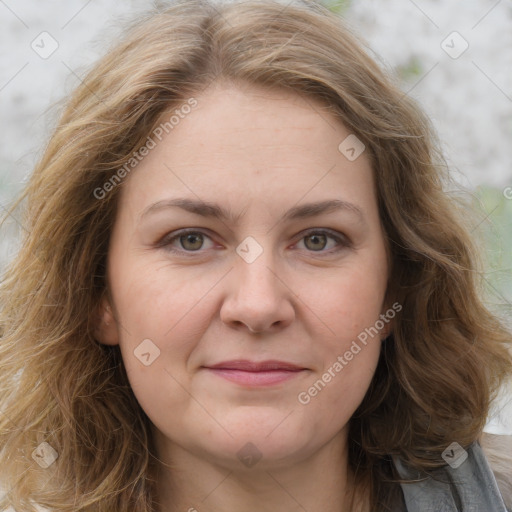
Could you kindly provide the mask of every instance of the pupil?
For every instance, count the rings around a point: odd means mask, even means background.
[[[306,244],[305,244],[309,249],[316,250],[320,250],[324,248],[325,248],[326,242],[326,235],[311,235],[307,237],[306,238]],[[309,247],[308,241],[313,241],[313,247]],[[314,245],[319,243],[320,247]]]
[[[200,248],[202,244],[202,235],[198,234],[187,234],[182,237],[182,244],[185,249],[193,250],[200,249]]]

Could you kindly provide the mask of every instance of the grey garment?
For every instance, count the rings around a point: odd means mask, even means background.
[[[494,476],[480,445],[475,441],[467,450],[468,458],[457,468],[447,465],[434,471],[432,476],[417,482],[400,484],[402,489],[406,505],[404,512],[507,512]],[[399,459],[395,458],[393,462],[401,478],[409,480],[417,480],[420,474],[405,467]]]

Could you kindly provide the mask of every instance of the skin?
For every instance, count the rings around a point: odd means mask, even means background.
[[[384,301],[388,277],[386,245],[379,217],[371,167],[364,153],[351,163],[337,148],[350,132],[319,103],[289,92],[222,83],[197,96],[198,105],[142,161],[124,183],[110,245],[108,267],[110,298],[103,302],[98,335],[103,344],[119,344],[133,391],[152,422],[161,468],[158,481],[161,511],[324,511],[356,510],[349,505],[352,476],[347,467],[347,423],[366,393],[377,364],[382,339],[389,333],[391,323],[362,349],[306,406],[296,398],[315,383],[367,326],[372,326],[389,307]],[[305,368],[290,380],[268,387],[249,387],[225,380],[203,366],[235,359],[288,361]],[[213,202],[233,213],[234,219],[206,217],[175,207],[148,208],[173,197]],[[348,202],[360,209],[360,216],[348,208],[324,212],[311,217],[287,220],[282,216],[294,206],[334,199]],[[250,235],[264,251],[250,264],[236,253],[236,247]],[[133,353],[144,339],[151,339],[161,352],[147,367]],[[170,238],[181,228],[192,228],[205,233],[191,239]],[[240,452],[261,458],[249,468],[236,455]],[[328,230],[341,238],[323,237],[322,230]]]

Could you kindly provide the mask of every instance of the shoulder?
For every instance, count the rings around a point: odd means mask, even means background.
[[[484,433],[480,439],[480,443],[486,457],[493,472],[507,509],[512,510],[512,435],[497,435]]]

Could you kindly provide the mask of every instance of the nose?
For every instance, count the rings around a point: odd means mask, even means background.
[[[246,329],[253,333],[275,332],[284,328],[291,324],[295,317],[295,310],[293,300],[294,294],[279,272],[271,257],[264,252],[256,261],[249,263],[240,258],[236,261],[234,270],[229,273],[228,292],[220,309],[220,319],[227,325],[236,329]]]

